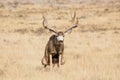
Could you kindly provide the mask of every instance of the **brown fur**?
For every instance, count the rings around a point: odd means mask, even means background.
[[[59,55],[61,55],[61,59],[60,64],[64,64],[66,62],[64,61],[63,60],[64,45],[64,41],[61,42],[57,41],[57,36],[56,35],[52,35],[49,40],[46,46],[45,51],[44,57],[42,59],[42,64],[46,67],[48,65],[50,65],[50,60],[49,56],[52,55],[52,61],[53,65],[58,64],[59,67]],[[58,32],[58,35],[63,35],[63,33],[62,32]]]

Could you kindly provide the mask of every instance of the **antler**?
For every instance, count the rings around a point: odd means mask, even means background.
[[[70,31],[71,32],[73,28],[76,28],[78,24],[78,18],[76,18],[76,13],[75,11],[74,14],[70,17],[72,17],[72,21],[75,21],[75,18],[76,20],[75,24],[74,24],[68,29],[63,33],[66,33]]]
[[[75,10],[71,16],[71,18],[72,20],[70,21],[75,21],[76,15],[76,13]]]
[[[52,32],[57,33],[57,32],[52,29],[48,28],[47,22],[45,16],[43,14],[43,26],[46,30],[47,29]]]

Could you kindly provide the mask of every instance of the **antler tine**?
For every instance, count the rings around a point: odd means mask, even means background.
[[[49,28],[48,27],[46,19],[44,15],[43,16],[43,26],[46,30],[47,29],[52,32],[57,33],[57,32]]]
[[[73,16],[72,17],[72,21],[75,22],[75,24],[73,24],[73,26],[71,28],[73,27],[77,27],[78,24],[78,18],[76,18],[76,11],[75,10]],[[76,21],[76,22],[75,22]]]
[[[43,27],[46,28],[47,28],[48,24],[47,26],[46,21],[44,14],[43,16]]]
[[[70,21],[74,21],[76,17],[76,13],[75,10],[71,16],[71,18],[72,20]]]

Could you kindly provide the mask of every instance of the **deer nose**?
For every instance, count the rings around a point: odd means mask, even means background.
[[[64,39],[64,37],[62,36],[58,36],[57,39],[59,41],[63,41]]]

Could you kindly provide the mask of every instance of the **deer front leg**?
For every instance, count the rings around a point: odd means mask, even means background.
[[[52,70],[52,65],[53,67],[52,60],[52,54],[49,55],[50,59],[50,70]]]
[[[59,57],[59,61],[58,66],[61,67],[61,65],[62,55],[60,53]]]

